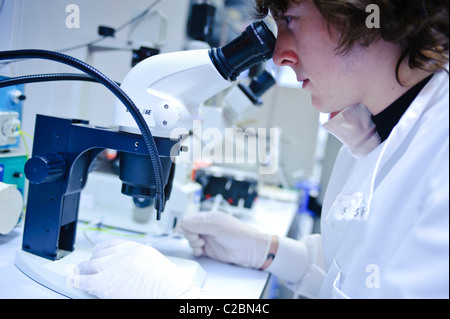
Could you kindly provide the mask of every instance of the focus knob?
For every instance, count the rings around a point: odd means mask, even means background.
[[[26,162],[24,171],[27,178],[31,183],[36,184],[40,184],[46,182],[56,182],[62,180],[65,174],[66,170],[66,165],[64,160],[59,154],[53,153],[50,153],[38,156],[35,156],[31,158]]]

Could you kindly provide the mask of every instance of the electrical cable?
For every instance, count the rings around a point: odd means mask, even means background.
[[[141,132],[149,153],[155,175],[156,186],[155,207],[157,214],[157,219],[160,219],[160,215],[164,208],[165,204],[163,184],[163,173],[161,163],[155,142],[146,122],[134,103],[122,89],[117,84],[95,68],[84,62],[75,58],[58,52],[43,50],[22,50],[0,51],[0,60],[21,59],[45,59],[54,61],[68,65],[78,69],[94,78],[111,91],[126,107],[132,116]]]
[[[130,20],[121,25],[115,29],[115,32],[119,31],[126,27],[127,26],[132,24],[140,20],[152,10],[158,3],[162,1],[163,0],[156,0],[150,4],[141,14],[139,14]]]
[[[71,51],[86,47],[89,47],[108,38],[107,36],[103,36],[87,43],[77,45],[58,50],[57,52],[61,52],[60,53],[64,52]]]
[[[96,79],[86,74],[70,73],[52,73],[50,74],[41,74],[21,76],[0,80],[0,88],[17,85],[31,83],[47,82],[56,81],[84,81],[98,83],[100,82]],[[117,85],[120,85],[120,83],[116,82]]]
[[[21,138],[23,142],[25,150],[27,160],[28,158],[29,160],[29,152],[28,145],[26,141],[25,136],[33,140],[33,136],[32,136],[26,132],[22,130],[20,124],[18,126],[18,131]]]

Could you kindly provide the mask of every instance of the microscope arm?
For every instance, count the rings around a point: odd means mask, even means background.
[[[230,87],[240,73],[259,63],[266,61],[272,57],[275,45],[275,37],[264,22],[260,21],[249,25],[241,35],[222,47],[203,50],[182,51],[154,56],[146,59],[134,67],[125,78],[121,87],[135,103],[151,130],[154,136],[170,138],[170,132],[176,128],[192,129],[193,121],[198,117],[199,108],[202,103],[216,94]],[[135,122],[122,106],[117,102],[114,115],[114,123],[119,126],[121,131],[133,133],[137,132]]]
[[[122,82],[121,87],[135,103],[148,125],[154,136],[169,137],[172,129],[181,127],[191,129],[193,120],[197,118],[200,104],[216,94],[230,87],[233,83],[222,76],[217,70],[211,60],[208,50],[194,50],[169,53],[155,56],[147,59],[138,64],[130,71]],[[119,102],[116,106],[114,117],[115,123],[122,131],[137,132],[135,121]]]

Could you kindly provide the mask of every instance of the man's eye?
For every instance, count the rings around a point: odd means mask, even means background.
[[[280,22],[284,22],[287,25],[289,25],[291,21],[292,23],[293,17],[291,16],[285,15],[281,15],[275,18],[276,21],[282,23]]]
[[[283,18],[287,25],[288,24],[291,22],[292,19],[292,16],[284,16]]]

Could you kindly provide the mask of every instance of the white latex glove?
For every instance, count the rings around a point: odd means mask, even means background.
[[[203,212],[188,216],[181,221],[179,225],[190,245],[194,250],[194,254],[197,256],[205,255],[213,259],[242,266],[253,268],[260,268],[266,259],[270,247],[271,235],[259,231],[247,225],[243,222],[232,216],[219,212]]]
[[[162,299],[179,298],[200,298],[204,295],[202,289],[194,284],[189,277],[185,274],[173,263],[155,249],[149,246],[131,241],[113,240],[98,244],[94,248],[90,259],[79,264],[69,276],[72,286],[100,298],[110,298],[114,299],[123,298],[131,299],[146,298]]]

